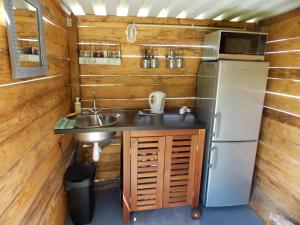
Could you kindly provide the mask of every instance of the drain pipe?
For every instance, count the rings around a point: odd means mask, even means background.
[[[103,149],[107,146],[112,143],[112,139],[107,139],[109,140],[105,140],[100,142],[95,142],[93,143],[93,159],[94,161],[98,161],[100,160],[100,156],[102,149]],[[83,147],[83,148],[87,148],[92,146],[92,145],[88,144],[84,144]]]
[[[99,161],[100,159],[100,154],[102,150],[101,151],[101,147],[100,147],[98,142],[94,142],[93,145],[93,156],[92,156],[94,161]]]

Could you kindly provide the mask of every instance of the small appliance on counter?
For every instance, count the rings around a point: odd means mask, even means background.
[[[164,113],[164,109],[166,94],[164,92],[160,91],[156,91],[151,93],[150,92],[149,98],[150,112],[156,114],[162,114]]]
[[[192,110],[186,106],[182,106],[179,110],[179,114],[182,115],[187,114],[185,113],[190,113]]]

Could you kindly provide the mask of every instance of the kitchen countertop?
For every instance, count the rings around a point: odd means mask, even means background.
[[[138,110],[120,110],[116,111],[111,111],[111,112],[120,114],[119,122],[109,127],[89,128],[83,128],[63,129],[56,129],[54,130],[56,134],[66,134],[91,132],[112,131],[138,130],[158,130],[181,129],[205,129],[207,125],[198,120],[192,113],[188,113],[184,115],[179,115],[178,112],[167,112],[161,115],[146,115],[142,116],[138,114]]]

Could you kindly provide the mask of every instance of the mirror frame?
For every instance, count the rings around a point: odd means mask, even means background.
[[[20,62],[18,50],[18,46],[16,30],[16,22],[14,18],[13,7],[13,0],[4,0],[4,8],[7,15],[6,18],[7,29],[9,48],[11,68],[13,77],[15,79],[25,78],[39,76],[45,76],[48,70],[47,58],[46,57],[44,37],[44,32],[43,19],[41,6],[39,0],[24,0],[36,8],[38,28],[39,50],[40,54],[41,66],[37,67],[21,67]]]

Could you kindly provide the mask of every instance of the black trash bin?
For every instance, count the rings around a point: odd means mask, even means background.
[[[67,168],[64,178],[64,183],[65,191],[67,192],[68,204],[72,220],[75,225],[87,224],[91,222],[93,216],[95,203],[94,196],[94,180],[96,168],[94,164],[86,162],[76,162]]]

